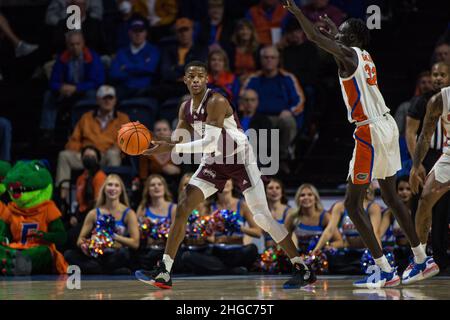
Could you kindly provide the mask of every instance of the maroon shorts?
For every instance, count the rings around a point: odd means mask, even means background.
[[[244,164],[219,164],[215,163],[211,164],[203,163],[199,167],[188,183],[196,186],[201,189],[205,197],[205,199],[217,192],[221,192],[226,184],[227,180],[232,179],[235,186],[237,186],[240,190],[242,192],[256,185],[256,184],[261,178],[261,174],[256,163]]]

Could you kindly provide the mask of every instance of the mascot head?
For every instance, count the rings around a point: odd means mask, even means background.
[[[3,182],[7,189],[12,200],[18,207],[27,209],[36,206],[43,202],[51,199],[53,190],[53,184],[51,174],[43,163],[37,160],[33,160],[29,161],[18,161],[7,174]]]

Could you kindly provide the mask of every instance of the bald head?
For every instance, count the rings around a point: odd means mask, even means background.
[[[431,77],[433,85],[433,89],[435,90],[439,90],[445,87],[450,86],[450,64],[448,64],[444,62],[438,62],[433,65],[431,71]]]

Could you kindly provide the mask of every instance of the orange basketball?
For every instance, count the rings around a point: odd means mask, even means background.
[[[118,135],[117,142],[121,150],[125,153],[129,155],[140,155],[143,151],[149,147],[152,137],[151,132],[142,124],[138,122],[130,122],[121,126],[120,130],[118,131]]]

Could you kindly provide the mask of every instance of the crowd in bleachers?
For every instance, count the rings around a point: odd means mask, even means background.
[[[52,58],[40,67],[50,82],[44,96],[39,127],[42,147],[53,143],[60,134],[57,127],[63,125],[67,138],[57,160],[55,179],[55,200],[61,212],[68,240],[61,248],[68,263],[79,265],[84,273],[128,273],[132,270],[152,267],[162,255],[165,240],[148,238],[143,239],[139,225],[147,218],[155,221],[175,215],[177,200],[195,167],[173,164],[169,154],[146,157],[130,157],[122,154],[116,143],[117,132],[122,124],[137,120],[146,125],[154,134],[169,135],[176,122],[178,107],[189,92],[183,82],[184,67],[190,60],[208,61],[208,86],[223,93],[235,106],[244,129],[280,129],[280,173],[287,175],[294,171],[290,164],[295,139],[314,125],[311,116],[320,87],[328,87],[327,78],[319,76],[330,63],[330,56],[307,41],[299,25],[277,0],[158,0],[154,1],[130,0],[109,1],[93,0],[51,0],[44,21],[50,29]],[[273,178],[265,189],[273,217],[286,226],[302,253],[329,251],[330,273],[360,273],[360,258],[365,248],[341,201],[327,209],[321,204],[319,192],[313,185],[302,184],[293,198],[294,206],[288,204],[282,181]],[[174,272],[206,274],[229,273],[244,273],[257,270],[259,255],[273,244],[273,240],[256,225],[244,201],[235,194],[231,180],[223,191],[197,208],[198,215],[209,215],[220,209],[235,211],[241,216],[240,230],[231,235],[217,233],[207,237],[187,237],[176,261]],[[418,78],[415,96],[398,107],[396,119],[401,133],[403,176],[408,174],[414,148],[410,145],[419,131],[419,123],[411,128],[410,124],[424,119],[424,110],[413,113],[422,96],[433,90],[430,73],[422,73]],[[374,188],[370,188],[365,201],[365,207],[380,243],[398,257],[401,267],[408,265],[409,249],[392,214],[375,202]],[[364,12],[341,1],[311,0],[299,1],[307,17],[320,26],[320,15],[326,14],[338,25],[349,16],[364,17]],[[114,216],[118,230],[112,251],[99,258],[92,257],[85,246],[98,218],[106,213]],[[13,45],[17,56],[32,54],[38,47],[18,38],[0,14],[0,28]],[[11,125],[7,119],[0,117],[0,159],[10,162]],[[81,7],[82,21],[81,30],[67,30],[66,7],[72,3]],[[450,61],[448,31],[437,44],[433,56],[433,62]],[[414,214],[414,200],[405,177],[398,179],[398,193]],[[430,243],[434,249],[440,240],[440,249],[448,244],[448,221],[445,230]],[[444,266],[448,263],[442,252],[437,262]],[[450,204],[448,200],[441,210],[448,215]],[[331,66],[325,73],[335,71]]]

